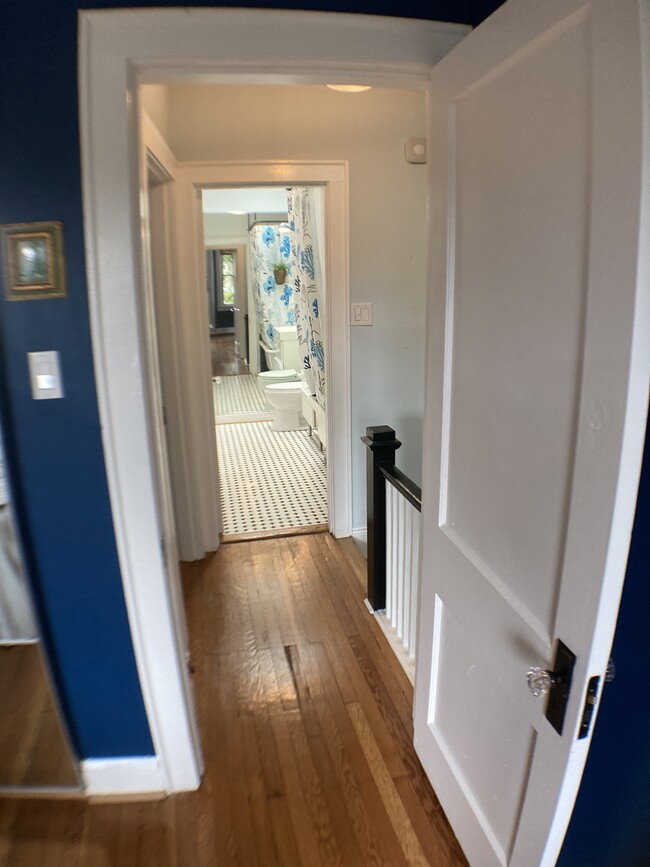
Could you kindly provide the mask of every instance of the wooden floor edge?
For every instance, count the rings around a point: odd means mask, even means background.
[[[316,524],[297,527],[265,531],[252,531],[244,533],[224,535],[220,536],[221,544],[232,544],[236,543],[287,537],[294,536],[309,535],[327,533],[329,530],[329,524]]]
[[[5,800],[34,800],[81,801],[91,804],[110,804],[147,802],[163,800],[168,797],[167,792],[151,792],[116,794],[89,794],[83,789],[36,788],[26,789],[18,789],[0,788],[0,805]]]

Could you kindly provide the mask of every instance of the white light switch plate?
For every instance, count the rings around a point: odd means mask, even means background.
[[[59,353],[55,351],[47,351],[45,352],[33,352],[27,353],[32,395],[34,400],[63,398],[63,392],[59,361]]]
[[[351,306],[351,326],[371,326],[373,323],[372,303],[365,303],[353,302]]]

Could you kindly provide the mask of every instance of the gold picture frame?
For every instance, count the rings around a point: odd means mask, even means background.
[[[15,224],[0,226],[0,236],[3,262],[4,292],[6,300],[29,300],[67,297],[67,288],[63,236],[63,223],[55,221]]]

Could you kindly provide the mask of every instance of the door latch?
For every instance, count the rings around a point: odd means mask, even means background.
[[[578,739],[583,739],[587,737],[590,730],[595,708],[597,704],[601,678],[597,675],[590,678],[587,689],[581,722],[578,735]],[[616,678],[616,669],[614,661],[610,656],[604,678],[604,682],[607,683],[611,682]]]

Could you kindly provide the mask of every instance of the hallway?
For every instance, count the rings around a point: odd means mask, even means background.
[[[215,555],[183,567],[195,687],[207,769],[199,792],[141,803],[107,804],[76,801],[0,801],[0,866],[5,867],[175,867],[253,867],[314,867],[380,865],[387,867],[462,867],[466,862],[412,750],[411,687],[363,602],[366,565],[351,539],[339,541],[325,534],[223,546]]]
[[[210,336],[210,345],[212,376],[214,377],[221,376],[244,375],[248,373],[248,366],[245,361],[236,355],[234,349],[234,334],[218,334]]]

